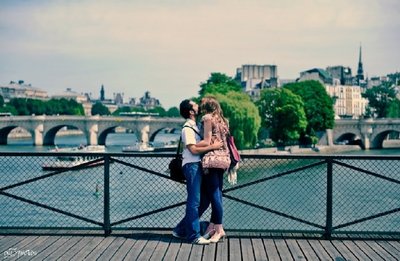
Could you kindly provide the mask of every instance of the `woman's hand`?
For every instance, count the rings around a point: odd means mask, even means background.
[[[215,141],[211,146],[212,149],[215,150],[219,149],[223,147],[223,142],[219,140],[215,140]]]

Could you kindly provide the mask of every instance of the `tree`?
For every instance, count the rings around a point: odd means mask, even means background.
[[[241,91],[241,87],[235,80],[228,76],[224,74],[220,73],[211,73],[210,77],[205,83],[201,83],[200,86],[200,90],[199,92],[200,96],[204,96],[207,93],[215,93],[226,94],[230,91],[242,92]]]
[[[16,98],[12,98],[9,103],[9,105],[15,108],[17,112],[17,115],[30,115],[29,111],[27,107],[27,103],[26,99]]]
[[[304,109],[306,117],[308,123],[307,125],[306,134],[309,135],[314,131],[324,131],[327,129],[332,129],[334,126],[334,114],[333,101],[326,91],[325,87],[321,83],[317,81],[307,81],[287,84],[282,87],[289,90],[293,93],[301,97],[304,104]]]
[[[396,92],[394,88],[391,83],[387,82],[385,82],[381,84],[382,85],[372,87],[372,88],[366,90],[362,95],[364,98],[368,99],[370,108],[373,108],[378,119],[379,118],[385,117],[388,115],[389,111],[389,107],[391,102],[396,99]]]
[[[304,132],[307,125],[306,115],[304,109],[304,104],[300,96],[293,93],[288,89],[282,88],[263,89],[257,102],[258,109],[261,115],[263,125],[270,131],[270,136],[273,141],[278,144],[287,144],[298,140],[302,132]]]
[[[100,102],[98,101],[92,106],[91,113],[93,115],[110,115],[110,112],[108,108]]]
[[[388,112],[386,116],[389,118],[400,118],[400,100],[398,99],[394,99],[389,105]]]
[[[4,99],[2,95],[0,95],[0,108],[4,106]]]
[[[261,119],[257,108],[248,95],[246,94],[233,91],[229,91],[226,95],[217,93],[213,96],[219,101],[225,117],[228,119],[230,127],[231,134],[235,137],[235,142],[239,149],[248,148],[252,148],[256,145],[258,138],[258,132],[261,126]]]
[[[167,114],[168,117],[180,117],[180,113],[178,108],[176,107],[172,107],[168,109]]]
[[[235,142],[239,149],[254,147],[257,142],[258,134],[261,124],[261,120],[257,108],[248,95],[241,91],[241,86],[234,80],[224,74],[218,73],[211,73],[210,79],[200,85],[201,90],[199,91],[200,95],[199,99],[206,95],[213,95],[220,103],[225,117],[229,120],[231,133],[235,138]]]

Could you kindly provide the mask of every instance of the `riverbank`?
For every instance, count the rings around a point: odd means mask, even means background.
[[[247,150],[241,150],[239,154],[248,155],[253,155],[257,154],[261,155],[266,154],[332,154],[353,151],[358,151],[362,150],[360,146],[356,145],[334,145],[330,146],[318,146],[315,148],[299,148],[299,146],[289,146],[285,147],[285,150],[279,150],[275,147]]]

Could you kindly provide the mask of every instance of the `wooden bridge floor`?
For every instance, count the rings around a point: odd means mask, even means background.
[[[193,245],[181,240],[174,238],[167,232],[149,232],[114,235],[107,237],[99,235],[87,235],[79,234],[59,235],[55,234],[49,235],[0,235],[0,259],[15,260],[20,256],[21,260],[142,260],[202,260],[206,261],[215,260],[329,260],[339,261],[344,260],[400,260],[400,239],[386,240],[358,240],[344,239],[330,240],[291,238],[244,236],[230,236],[225,242],[203,246]]]

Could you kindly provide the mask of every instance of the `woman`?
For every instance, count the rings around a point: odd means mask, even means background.
[[[225,232],[223,228],[223,210],[222,197],[223,175],[226,170],[225,168],[203,168],[204,173],[203,180],[203,190],[211,204],[212,210],[210,223],[203,237],[210,238],[210,242],[215,243],[225,238]],[[224,118],[222,110],[218,101],[212,96],[202,98],[200,108],[203,115],[202,119],[203,141],[208,144],[212,144],[216,140],[222,141],[223,145],[220,152],[225,153],[228,155],[227,159],[229,160],[228,167],[230,163],[229,154],[226,137],[229,131],[228,121]]]

